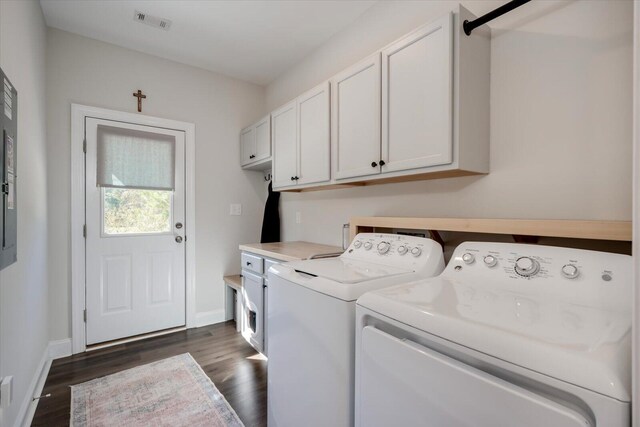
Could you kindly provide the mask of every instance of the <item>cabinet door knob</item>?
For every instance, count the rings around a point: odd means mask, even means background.
[[[300,179],[298,178],[300,177],[296,176],[294,177],[296,181]]]
[[[377,167],[378,165],[375,161],[371,163],[372,168],[373,167]]]
[[[291,179],[291,181],[294,181],[295,179],[296,178],[292,176]]]
[[[385,165],[385,161],[384,160],[380,160],[379,164],[380,166],[384,166]]]

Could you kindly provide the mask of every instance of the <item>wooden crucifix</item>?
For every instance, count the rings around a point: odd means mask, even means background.
[[[133,96],[138,98],[138,112],[142,112],[142,99],[146,99],[147,96],[143,94],[141,90],[137,90],[137,93],[135,92],[134,91]]]

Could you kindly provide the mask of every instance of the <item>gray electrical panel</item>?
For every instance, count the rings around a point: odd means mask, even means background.
[[[17,91],[2,70],[0,68],[0,138],[0,177],[2,201],[0,212],[0,270],[1,270],[17,261],[17,115],[18,111],[17,98]]]

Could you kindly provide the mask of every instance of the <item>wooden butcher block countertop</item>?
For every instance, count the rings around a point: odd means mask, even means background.
[[[341,247],[333,246],[301,241],[296,241],[292,242],[261,243],[245,244],[239,246],[240,250],[260,255],[284,262],[301,260],[333,254],[340,254],[344,252]]]

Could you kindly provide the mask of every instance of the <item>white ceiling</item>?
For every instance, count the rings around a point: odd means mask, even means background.
[[[359,17],[366,10],[373,5],[375,1],[246,1],[166,0],[162,1],[136,0],[41,0],[42,9],[48,26],[206,69],[262,85],[267,84]],[[169,32],[133,21],[135,10],[173,21]]]

